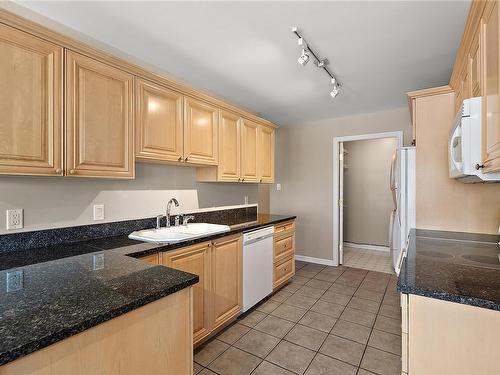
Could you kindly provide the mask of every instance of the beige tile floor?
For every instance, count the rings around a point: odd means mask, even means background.
[[[364,249],[348,246],[344,246],[344,266],[370,270],[387,273],[394,273],[392,266],[391,252]]]
[[[401,374],[401,315],[395,275],[343,266],[328,267],[296,261],[296,274],[290,283],[244,315],[214,338],[194,352],[194,373],[205,375],[213,374],[226,375],[320,375],[366,375],[375,374],[384,375]]]

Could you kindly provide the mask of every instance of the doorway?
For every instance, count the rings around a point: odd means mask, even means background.
[[[393,272],[389,233],[391,214],[394,208],[393,195],[391,189],[390,179],[392,158],[397,149],[402,147],[403,139],[402,131],[396,131],[334,138],[334,144],[333,225],[333,256],[335,263],[358,268],[364,268],[384,272]]]

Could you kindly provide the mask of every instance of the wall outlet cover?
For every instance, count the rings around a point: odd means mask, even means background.
[[[282,186],[281,183],[277,183],[276,185],[276,189],[277,191],[281,191],[282,190]]]
[[[18,229],[22,229],[24,225],[23,214],[23,209],[12,209],[6,211],[6,229],[9,230]]]
[[[93,208],[93,220],[96,221],[100,220],[104,220],[105,216],[104,205],[102,204],[98,205],[94,205]]]
[[[7,280],[6,279],[7,288],[7,292],[12,292],[17,291],[23,289],[23,270],[17,270],[15,271],[7,272],[6,276]]]

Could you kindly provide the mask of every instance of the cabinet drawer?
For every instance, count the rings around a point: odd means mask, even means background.
[[[286,232],[289,231],[294,231],[295,229],[295,221],[288,221],[290,222],[282,223],[275,225],[275,235],[281,234]]]
[[[275,240],[274,247],[274,258],[275,262],[281,260],[286,257],[290,255],[293,255],[294,247],[294,238],[293,233],[292,235],[279,239]]]
[[[280,263],[275,265],[274,272],[274,286],[275,288],[285,282],[292,277],[295,273],[295,266],[293,257],[289,257]]]

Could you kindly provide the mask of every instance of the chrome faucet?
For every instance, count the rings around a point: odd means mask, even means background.
[[[179,207],[179,202],[174,198],[173,198],[169,200],[167,204],[166,215],[166,227],[170,227],[170,216],[171,206],[173,202],[175,205],[175,207]]]

